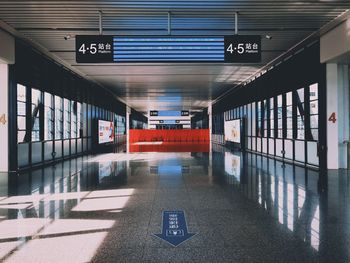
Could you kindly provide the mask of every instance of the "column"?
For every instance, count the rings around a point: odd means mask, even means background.
[[[130,120],[131,108],[128,106],[126,106],[126,146],[127,152],[128,154],[130,149],[129,146],[129,138],[130,132],[129,134],[130,126]]]
[[[213,168],[212,159],[212,105],[213,104],[209,103],[208,108],[208,117],[209,139],[209,164],[208,171],[210,178],[212,175]]]
[[[349,88],[348,65],[327,64],[327,120],[321,120],[327,122],[327,148],[328,146],[327,157],[328,169],[336,169],[347,168],[347,143],[349,140]]]
[[[0,52],[0,159],[1,157],[0,166],[0,172],[8,172],[9,170],[9,105],[9,64],[15,64],[15,40],[11,35],[4,31],[0,29],[0,41],[1,45]],[[12,118],[16,118],[16,116],[11,116]]]
[[[0,64],[0,154],[1,158],[0,167],[0,172],[9,172],[9,140],[8,111],[9,92],[8,87],[9,87],[8,80],[8,64]]]

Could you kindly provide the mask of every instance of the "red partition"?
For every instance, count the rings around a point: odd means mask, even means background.
[[[184,130],[186,129],[180,130],[144,130],[130,129],[130,143],[143,142],[189,142],[193,143],[198,142],[202,143],[205,142],[209,142],[209,129],[194,129]]]

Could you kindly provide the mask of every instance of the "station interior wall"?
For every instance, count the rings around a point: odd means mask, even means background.
[[[16,39],[16,63],[9,66],[9,117],[9,140],[10,158],[9,162],[11,171],[27,169],[48,164],[81,155],[104,151],[112,151],[125,148],[127,134],[126,125],[126,105],[118,100],[107,90],[81,77],[55,62],[21,40]],[[97,126],[98,120],[113,121],[115,125],[115,139],[113,143],[101,145],[97,143]],[[132,127],[139,128],[144,128],[144,123],[148,121],[142,114],[132,109],[129,120]]]
[[[273,67],[264,74],[243,87],[237,87],[232,93],[213,105],[212,136],[214,142],[221,144],[226,144],[224,137],[224,125],[226,120],[243,119],[247,127],[245,137],[246,150],[301,165],[317,168],[325,162],[320,163],[320,157],[325,158],[326,150],[321,151],[326,147],[326,136],[327,130],[325,126],[326,112],[326,66],[320,63],[319,41],[310,46],[304,48],[278,65]]]

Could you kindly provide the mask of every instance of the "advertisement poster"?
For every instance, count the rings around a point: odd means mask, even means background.
[[[100,120],[98,122],[98,143],[100,144],[109,143],[113,143],[114,141],[114,126],[113,122],[112,122]]]
[[[225,141],[240,143],[240,119],[235,119],[237,120],[226,121],[224,125]]]

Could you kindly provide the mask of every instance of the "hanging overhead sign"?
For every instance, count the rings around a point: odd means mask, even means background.
[[[197,62],[240,63],[259,63],[261,60],[261,36],[241,36],[241,35],[218,37],[166,36],[159,36],[155,37],[151,36],[144,37],[138,36],[130,36],[78,35],[76,38],[76,59],[77,63],[121,63],[126,62],[130,63],[151,62]]]
[[[225,36],[225,62],[238,63],[261,63],[261,35],[235,35],[233,36]]]
[[[101,35],[76,35],[76,63],[112,63],[113,61],[114,50],[113,43],[113,36]]]
[[[150,112],[150,116],[158,116],[158,111],[153,110],[151,111]]]

